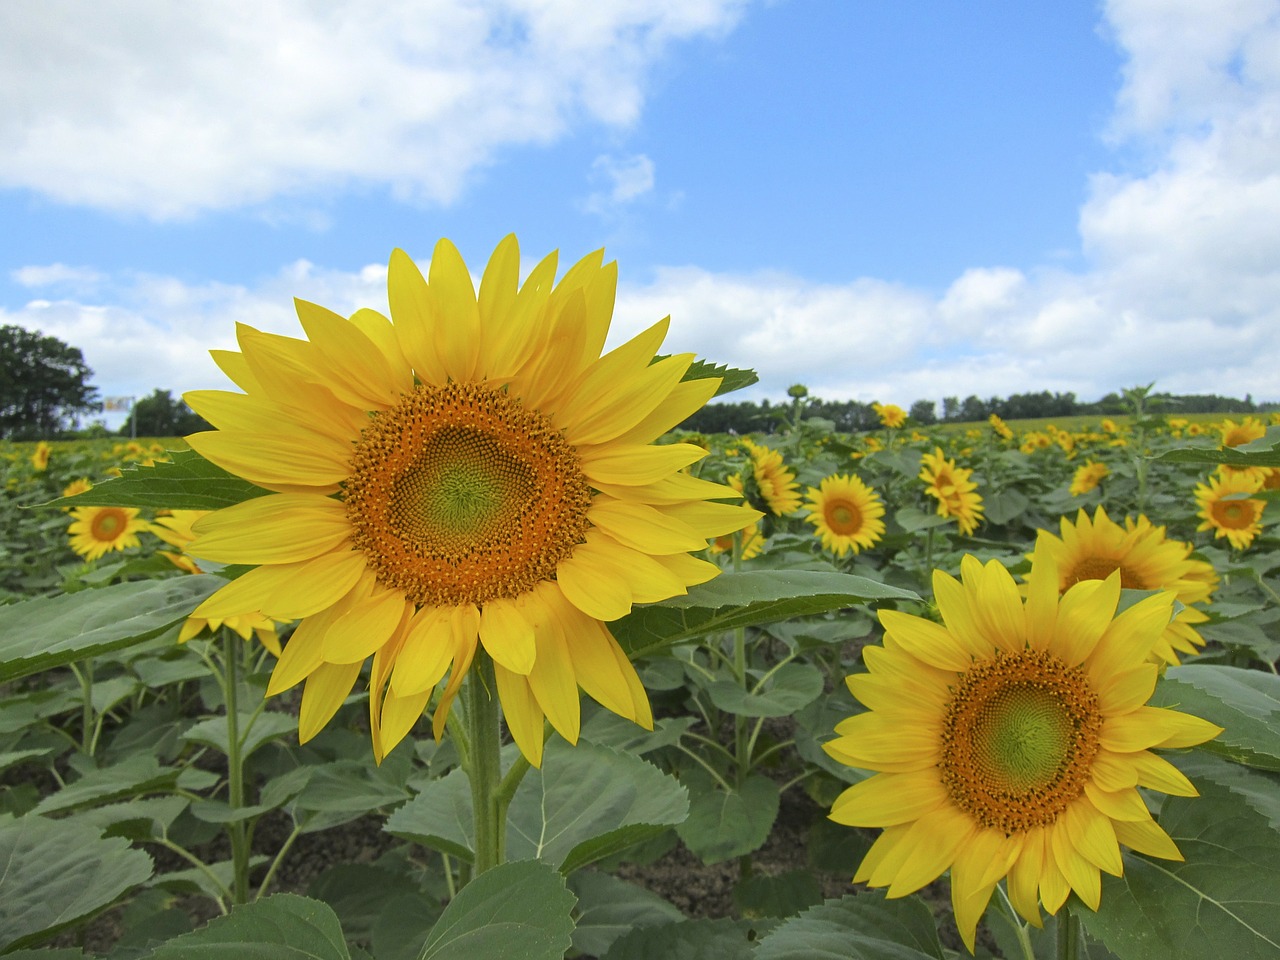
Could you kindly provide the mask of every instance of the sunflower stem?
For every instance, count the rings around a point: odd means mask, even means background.
[[[1027,924],[1023,923],[1012,905],[1004,886],[998,883],[995,888],[999,896],[999,914],[1011,928],[1017,939],[1023,960],[1037,960]]]
[[[1064,905],[1057,922],[1056,952],[1056,960],[1078,960],[1081,936],[1080,920]]]
[[[502,844],[505,822],[505,806],[501,801],[500,782],[501,778],[500,759],[501,740],[499,703],[496,693],[493,665],[487,654],[481,649],[466,680],[467,688],[465,721],[469,746],[469,764],[465,767],[471,787],[475,844],[475,877],[500,863],[503,858]]]

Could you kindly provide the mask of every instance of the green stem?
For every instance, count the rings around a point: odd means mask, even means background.
[[[286,855],[302,832],[303,826],[295,822],[294,828],[277,852],[257,889],[255,899],[260,899],[265,893],[269,885]]]
[[[480,650],[466,680],[465,721],[470,750],[469,763],[466,769],[471,788],[475,839],[475,876],[503,862],[502,842],[505,825],[499,802],[501,733],[500,726],[500,708],[496,690],[493,666],[487,654]]]
[[[1000,915],[1012,930],[1017,938],[1023,960],[1036,960],[1034,949],[1032,944],[1028,926],[1022,922],[1014,909],[1005,889],[1001,884],[996,884],[996,890],[999,896]]]
[[[1056,960],[1078,960],[1081,939],[1080,920],[1070,912],[1068,907],[1064,905],[1057,919]]]
[[[220,891],[222,895],[214,897],[222,915],[228,912],[226,900],[231,894],[209,867],[209,866],[184,847],[165,837],[160,837],[152,841],[169,850],[190,863],[207,877],[215,888]]]
[[[82,698],[82,721],[80,749],[82,753],[92,756],[94,739],[93,733],[94,723],[94,713],[92,701],[93,673],[93,660],[84,660],[83,671],[73,663],[69,665],[79,682]]]
[[[233,631],[223,628],[225,675],[224,697],[227,721],[228,804],[233,812],[245,806],[244,776],[238,713],[238,668],[240,653],[240,640]],[[228,824],[233,864],[233,903],[238,904],[249,902],[249,837],[246,823],[241,819]]]

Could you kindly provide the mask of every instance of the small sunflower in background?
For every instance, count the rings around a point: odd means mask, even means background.
[[[833,475],[823,479],[818,488],[808,488],[806,505],[810,511],[805,521],[813,524],[824,548],[842,557],[851,551],[855,554],[866,548],[870,548],[884,536],[885,526],[882,518],[886,510],[879,494],[857,477],[848,475]]]
[[[41,440],[37,444],[30,457],[30,461],[33,467],[37,471],[42,472],[47,469],[50,457],[52,452],[52,448],[48,442]]]
[[[1256,417],[1246,416],[1238,423],[1231,419],[1225,419],[1217,426],[1222,438],[1223,447],[1236,447],[1262,438],[1266,433],[1266,425]]]
[[[741,540],[740,560],[748,560],[760,555],[764,551],[765,541],[759,521],[755,521],[740,531],[720,536],[713,539],[710,544],[710,552],[714,554],[733,553],[736,541],[740,534]]]
[[[906,411],[894,404],[881,404],[877,402],[872,404],[872,408],[883,426],[888,429],[898,429],[905,424],[907,417]]]
[[[1207,484],[1197,484],[1194,493],[1202,520],[1197,531],[1212,531],[1215,539],[1225,538],[1237,550],[1246,550],[1262,531],[1261,520],[1266,501],[1248,496],[1259,491],[1263,482],[1250,471],[1221,471],[1208,478]]]
[[[1191,604],[1207,603],[1220,581],[1211,564],[1190,557],[1194,547],[1189,543],[1168,539],[1164,527],[1155,526],[1143,515],[1125,519],[1124,527],[1114,522],[1100,505],[1091,519],[1082,508],[1073,522],[1064,516],[1060,522],[1061,537],[1040,529],[1033,558],[1047,559],[1058,572],[1060,594],[1080,582],[1101,581],[1118,571],[1122,588],[1172,591],[1183,607],[1167,625],[1159,641],[1152,649],[1153,656],[1170,665],[1180,664],[1179,654],[1194,654],[1206,643],[1195,628],[1209,619],[1205,613]],[[1028,578],[1036,576],[1034,567]]]
[[[634,668],[606,626],[637,604],[664,600],[720,574],[720,566],[689,554],[759,518],[757,510],[715,500],[735,498],[732,489],[681,472],[707,452],[689,443],[654,443],[716,394],[719,378],[684,380],[695,358],[687,353],[655,359],[670,322],[664,319],[603,356],[614,304],[618,270],[598,252],[584,257],[556,283],[557,254],[547,256],[521,281],[520,251],[513,235],[495,249],[476,288],[458,249],[446,239],[436,244],[426,277],[404,251],[393,251],[387,276],[391,318],[364,308],[348,319],[310,302],[295,302],[306,340],[238,327],[239,352],[214,351],[215,360],[243,392],[193,391],[183,399],[217,429],[186,438],[202,457],[274,493],[217,511],[196,522],[189,552],[199,558],[254,567],[200,604],[195,615],[214,620],[256,610],[272,618],[300,620],[270,678],[268,695],[304,682],[298,737],[307,741],[328,724],[371,659],[369,710],[374,756],[379,760],[406,736],[448,676],[431,718],[438,738],[471,665],[492,673],[509,732],[531,764],[541,763],[545,719],[571,743],[580,730],[579,688],[610,710],[645,727],[653,725],[648,699]]]
[[[751,457],[753,478],[763,505],[770,515],[779,517],[794,512],[802,503],[795,472],[786,465],[780,452],[744,438],[742,442]]]
[[[1069,491],[1072,496],[1080,496],[1096,489],[1102,480],[1109,476],[1111,471],[1106,464],[1090,460],[1076,468]]]
[[[1014,432],[1002,418],[993,412],[988,419],[990,425],[996,434],[1006,441],[1012,441],[1014,438]]]
[[[977,485],[971,479],[973,469],[958,467],[953,459],[946,458],[940,447],[935,447],[934,453],[923,454],[919,479],[925,483],[925,493],[938,501],[937,515],[956,519],[961,533],[968,535],[973,534],[982,518],[984,510],[981,495],[977,493]]]
[[[115,506],[90,506],[77,508],[70,511],[72,521],[68,529],[72,550],[89,561],[94,561],[107,553],[140,546],[138,533],[150,530],[149,522],[139,517],[139,509]]]
[[[1025,601],[1004,565],[963,557],[961,581],[936,570],[933,583],[941,624],[891,609],[880,612],[884,644],[863,649],[868,672],[847,677],[848,688],[869,710],[842,721],[824,750],[840,763],[877,772],[844,791],[831,808],[830,819],[849,826],[883,828],[859,867],[853,881],[888,888],[888,897],[907,896],[950,870],[952,904],[962,939],[972,952],[977,926],[998,882],[1007,878],[1008,900],[1029,923],[1041,925],[1040,908],[1056,914],[1072,891],[1091,909],[1099,908],[1102,872],[1122,876],[1121,845],[1156,858],[1183,859],[1175,843],[1153,819],[1138,788],[1185,796],[1197,795],[1191,781],[1151,749],[1189,747],[1216,737],[1222,728],[1188,714],[1148,705],[1160,670],[1150,657],[1172,612],[1173,593],[1154,594],[1117,615],[1122,576],[1080,582],[1059,597],[1057,572],[1049,558],[1039,555]]]

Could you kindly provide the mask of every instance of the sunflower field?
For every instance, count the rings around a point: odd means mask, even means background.
[[[1280,950],[1280,416],[1179,416],[1141,387],[1125,390],[1128,416],[1054,424],[1001,421],[919,428],[894,404],[876,404],[882,428],[852,436],[807,413],[806,389],[794,386],[787,419],[769,436],[694,435],[678,426],[711,399],[754,382],[754,373],[662,351],[667,320],[606,352],[618,272],[597,253],[559,273],[554,253],[523,275],[515,237],[505,239],[475,283],[455,248],[441,240],[425,274],[400,250],[389,261],[390,318],[370,309],[345,317],[299,300],[300,338],[237,328],[238,351],[212,351],[231,384],[184,397],[215,429],[183,438],[0,445],[0,956],[18,958],[321,958],[325,960],[751,958],[1273,958]]]

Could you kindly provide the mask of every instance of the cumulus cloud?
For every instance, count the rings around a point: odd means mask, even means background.
[[[592,183],[605,187],[591,193],[583,203],[583,209],[590,213],[605,215],[632,202],[653,190],[655,179],[655,169],[653,161],[645,154],[620,157],[602,154],[593,161],[589,178]]]
[[[580,121],[623,127],[636,120],[644,100],[647,70],[674,41],[730,30],[746,0],[458,0],[310,3],[300,0],[273,0],[255,5],[252,18],[231,0],[177,6],[160,0],[85,5],[74,0],[0,4],[0,186],[27,188],[60,201],[165,219],[355,183],[387,184],[402,198],[448,204],[500,146],[551,143]]]

